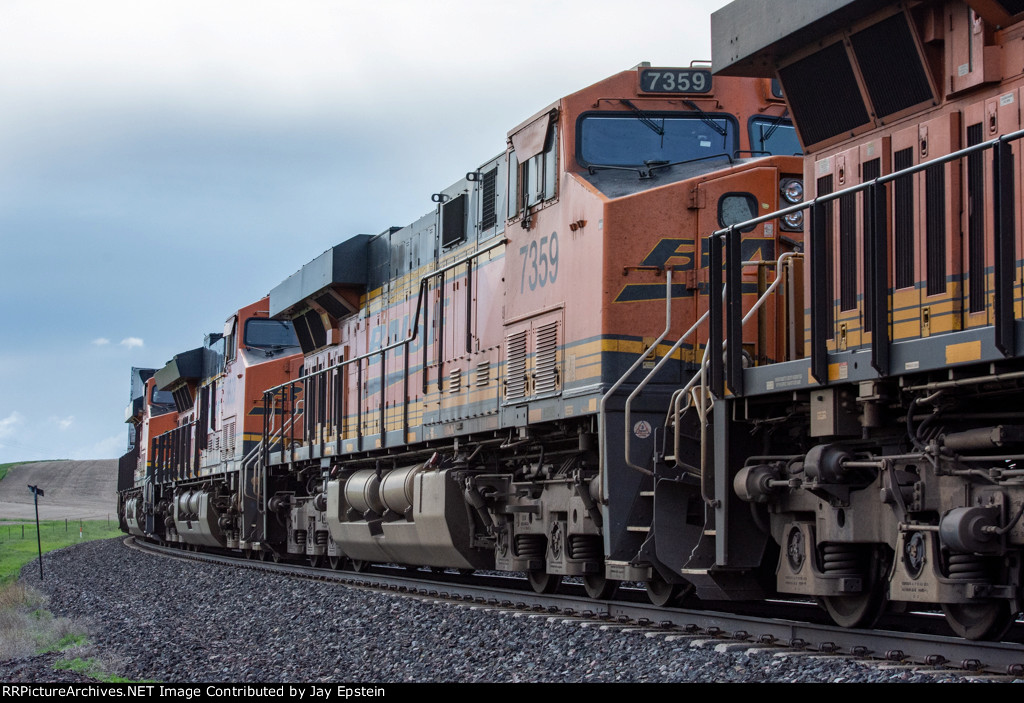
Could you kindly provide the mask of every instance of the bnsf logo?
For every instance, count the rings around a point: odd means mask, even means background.
[[[672,267],[673,271],[692,271],[694,267],[694,245],[692,239],[664,238],[659,241],[641,263],[642,266]],[[614,302],[634,302],[660,300],[665,300],[665,287],[663,283],[632,283],[624,286],[616,298]],[[751,237],[741,240],[741,256],[744,261],[775,259],[775,247],[774,240],[770,238],[755,238]],[[692,297],[695,289],[687,286],[685,282],[672,283],[672,298]],[[707,239],[701,239],[700,268],[707,269],[709,254]]]

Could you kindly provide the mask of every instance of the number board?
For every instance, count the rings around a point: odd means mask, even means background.
[[[642,92],[665,93],[707,93],[711,91],[712,83],[712,75],[709,69],[664,69],[651,68],[640,70],[640,87]]]

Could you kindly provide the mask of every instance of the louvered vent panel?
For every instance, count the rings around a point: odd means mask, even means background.
[[[558,390],[558,371],[557,362],[558,340],[558,322],[553,322],[536,328],[536,355],[535,392],[539,394],[552,392]]]
[[[490,381],[490,361],[483,361],[478,364],[476,372],[476,386],[480,387],[489,385]]]
[[[482,188],[482,208],[481,229],[489,229],[495,226],[497,222],[496,211],[496,193],[497,167],[484,174]]]
[[[458,393],[461,389],[462,383],[462,369],[451,369],[449,376],[449,383],[448,392],[452,394]]]
[[[516,399],[526,397],[526,362],[527,332],[523,331],[508,336],[506,343],[506,370],[505,393],[506,399]]]
[[[236,445],[236,421],[225,422],[222,437],[222,456],[226,459],[234,458]]]

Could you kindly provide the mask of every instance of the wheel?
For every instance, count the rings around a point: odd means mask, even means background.
[[[311,567],[316,568],[320,568],[323,563],[323,559],[322,555],[309,555],[308,560]]]
[[[527,571],[528,580],[535,593],[542,594],[554,594],[560,586],[562,579],[561,575],[548,574],[546,571]]]
[[[869,557],[870,561],[867,570],[863,575],[863,591],[858,594],[822,597],[821,602],[831,618],[838,626],[849,628],[869,628],[875,624],[888,605],[886,575],[888,571],[889,559],[880,549],[873,549]]]
[[[1002,600],[993,600],[984,602],[943,604],[942,608],[948,624],[957,635],[970,640],[999,640],[1015,621],[1015,614],[1011,610],[1009,602]]]
[[[276,551],[270,551],[270,559],[275,563],[280,563],[282,560],[282,556]]]
[[[329,567],[333,570],[338,570],[342,567],[343,563],[344,557],[340,556],[328,556],[328,563]]]
[[[672,604],[676,601],[684,594],[685,588],[685,584],[671,584],[667,582],[659,575],[655,574],[653,578],[645,583],[648,598],[652,604],[661,607]]]
[[[369,568],[370,564],[367,560],[362,560],[352,559],[351,562],[351,567],[353,571],[358,572],[365,572]]]
[[[619,581],[606,578],[604,575],[588,575],[583,577],[584,587],[588,596],[593,599],[600,600],[610,599],[618,591]]]

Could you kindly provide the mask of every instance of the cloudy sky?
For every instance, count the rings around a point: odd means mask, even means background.
[[[128,430],[123,423],[131,366],[160,367],[174,354],[197,346],[234,310],[257,299],[312,258],[349,236],[407,224],[433,208],[429,196],[504,149],[506,131],[559,97],[642,61],[675,66],[710,57],[709,15],[726,1],[650,0],[633,5],[607,0],[444,0],[297,0],[274,2],[259,0],[1,0],[0,13],[0,462],[58,458],[114,458],[125,451]]]

